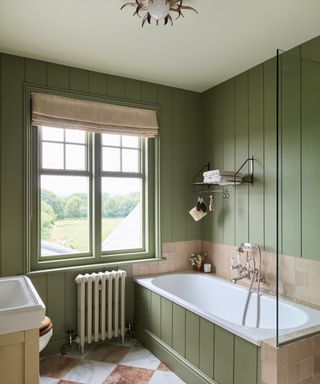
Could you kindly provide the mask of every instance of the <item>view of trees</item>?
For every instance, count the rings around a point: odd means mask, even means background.
[[[81,193],[73,194],[66,197],[59,196],[47,190],[42,190],[41,199],[41,228],[42,238],[45,238],[57,220],[70,219],[84,219],[88,217],[88,195]],[[102,194],[102,214],[103,218],[115,218],[126,217],[138,204],[140,200],[139,192],[118,196],[111,196],[107,194]]]

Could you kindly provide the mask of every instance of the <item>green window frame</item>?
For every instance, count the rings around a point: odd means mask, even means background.
[[[159,190],[158,186],[159,166],[159,139],[139,138],[139,145],[137,149],[140,153],[139,170],[134,172],[124,170],[121,159],[120,169],[115,170],[103,169],[103,148],[114,147],[103,143],[102,134],[87,132],[85,141],[86,153],[85,169],[79,170],[66,169],[65,148],[67,144],[75,144],[63,140],[64,152],[63,167],[59,169],[51,169],[42,166],[42,143],[47,141],[42,139],[42,128],[33,126],[27,122],[27,129],[26,140],[27,144],[26,153],[26,221],[27,227],[26,246],[27,272],[47,270],[59,268],[69,268],[134,261],[145,259],[159,258],[160,252],[160,237],[158,220],[159,216]],[[47,255],[41,255],[41,190],[40,181],[42,176],[77,176],[86,177],[89,182],[88,208],[89,224],[89,247],[88,252]],[[102,249],[102,181],[107,179],[112,180],[131,178],[141,181],[142,189],[142,246],[134,249]],[[119,146],[115,146],[121,153],[120,159],[124,150],[133,149],[122,144],[123,138],[119,130],[121,141]],[[27,95],[29,99],[33,89],[27,89]],[[30,110],[26,119],[30,120]]]

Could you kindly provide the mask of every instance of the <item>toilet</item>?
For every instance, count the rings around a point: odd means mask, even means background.
[[[45,317],[40,328],[39,329],[39,351],[41,352],[47,345],[49,341],[52,336],[53,332],[53,325],[51,319],[47,316],[45,316]]]

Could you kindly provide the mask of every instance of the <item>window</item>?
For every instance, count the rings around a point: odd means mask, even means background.
[[[155,257],[155,154],[154,141],[143,137],[104,133],[100,134],[79,130],[39,126],[32,128],[32,149],[31,153],[32,171],[32,205],[31,236],[32,269],[97,263],[120,260]]]

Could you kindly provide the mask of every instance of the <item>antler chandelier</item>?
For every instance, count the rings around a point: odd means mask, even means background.
[[[142,18],[140,12],[145,11],[142,22],[142,28],[147,20],[150,25],[152,18],[156,20],[156,25],[158,25],[160,20],[164,20],[164,25],[168,24],[169,20],[173,26],[173,20],[170,12],[178,13],[176,19],[184,16],[181,10],[191,10],[198,13],[193,7],[183,5],[183,0],[135,0],[135,2],[126,2],[121,8],[121,10],[127,6],[137,7],[133,15],[137,15]]]

